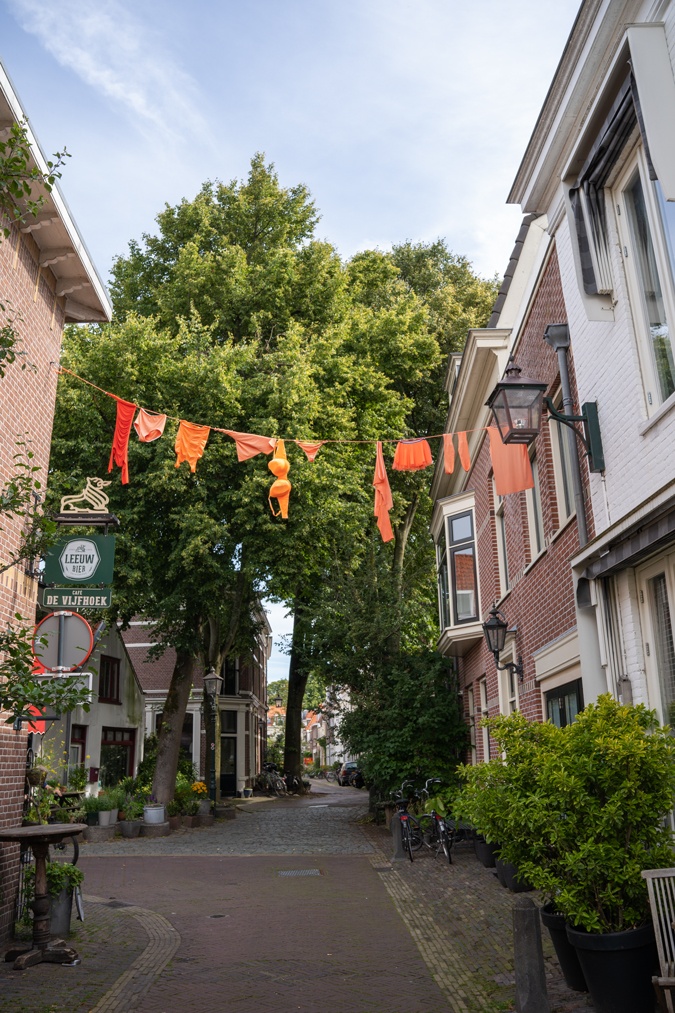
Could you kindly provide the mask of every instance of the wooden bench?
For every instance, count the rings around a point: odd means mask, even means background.
[[[641,874],[646,880],[657,946],[660,968],[660,975],[651,977],[655,989],[660,1010],[664,1013],[675,1013],[675,1007],[672,993],[675,989],[675,868],[667,869],[643,870]]]

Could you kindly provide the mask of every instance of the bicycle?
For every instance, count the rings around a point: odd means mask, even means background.
[[[408,788],[412,789],[410,797],[415,797],[414,787],[411,782],[404,782],[399,790],[390,794],[396,806],[397,812],[401,827],[401,834],[403,850],[407,853],[411,863],[413,859],[413,853],[422,846],[423,838],[419,822],[407,809],[409,799],[405,794]]]
[[[427,813],[420,815],[419,823],[422,834],[422,841],[429,850],[434,850],[435,858],[442,851],[450,864],[452,864],[452,847],[454,842],[453,835],[444,816],[432,809]],[[429,786],[442,783],[440,779],[428,779],[420,793],[424,801],[427,801],[430,795]]]
[[[258,787],[271,797],[286,797],[288,793],[285,781],[281,776],[274,764],[265,764],[257,779]]]

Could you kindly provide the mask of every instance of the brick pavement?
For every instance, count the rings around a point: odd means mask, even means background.
[[[511,910],[513,898],[463,845],[457,849],[453,866],[424,853],[413,863],[390,863],[391,838],[383,828],[355,825],[354,816],[365,809],[365,795],[355,790],[321,786],[324,797],[250,805],[236,820],[159,839],[86,846],[81,861],[86,876],[87,920],[74,938],[84,960],[77,968],[41,966],[22,973],[0,964],[0,1013],[59,1013],[74,1010],[94,1013],[210,1011],[336,1013],[491,1013],[513,1009]],[[588,1000],[567,990],[546,939],[547,975],[553,1013],[578,1013],[592,1009]],[[313,875],[278,875],[312,871]]]

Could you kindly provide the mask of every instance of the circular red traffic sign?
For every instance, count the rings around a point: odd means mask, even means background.
[[[94,641],[93,631],[85,618],[78,613],[62,611],[49,613],[35,628],[32,643],[33,654],[39,663],[48,671],[72,672],[84,665],[92,652]]]

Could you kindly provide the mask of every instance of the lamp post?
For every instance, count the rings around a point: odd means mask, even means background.
[[[222,689],[223,677],[216,672],[214,668],[210,667],[203,679],[205,693],[209,700],[210,714],[210,739],[209,750],[210,754],[209,767],[209,796],[212,804],[215,805],[216,797],[215,744],[216,720],[216,710],[217,700]]]
[[[519,682],[523,681],[524,672],[522,658],[518,657],[518,663],[508,662],[502,666],[499,662],[499,656],[505,645],[508,628],[508,623],[495,604],[491,609],[489,618],[482,626],[487,646],[494,657],[497,670],[510,670],[519,676]]]

